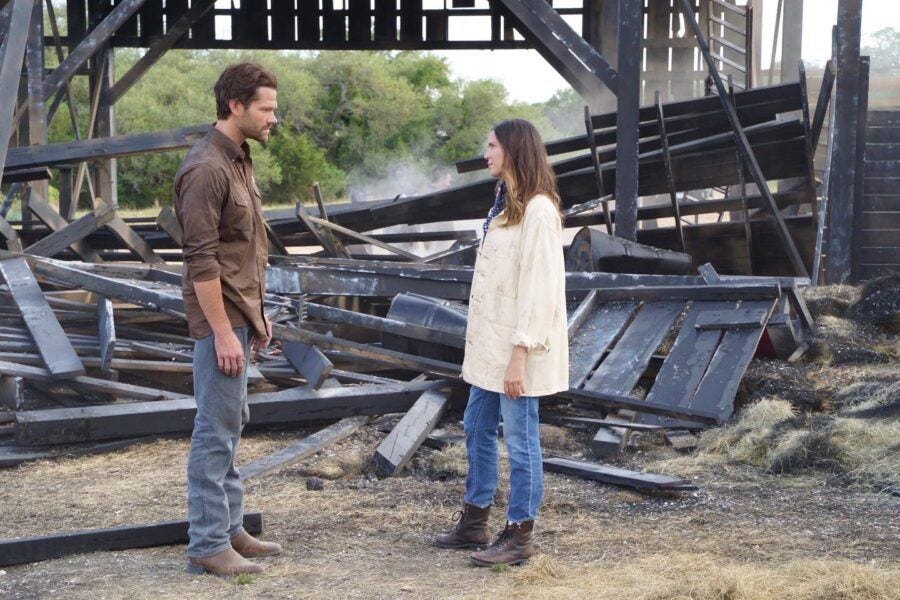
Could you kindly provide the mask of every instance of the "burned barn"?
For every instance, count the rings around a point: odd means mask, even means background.
[[[120,216],[117,158],[188,148],[209,125],[117,136],[116,103],[170,49],[397,50],[536,49],[585,100],[580,135],[547,141],[571,243],[565,248],[571,388],[547,401],[543,421],[593,432],[588,457],[545,457],[544,469],[641,489],[690,490],[696,484],[679,477],[627,470],[612,464],[636,431],[664,435],[670,444],[691,446],[696,432],[728,422],[747,366],[759,354],[795,362],[807,351],[816,325],[804,301],[804,289],[821,284],[857,283],[900,271],[899,112],[868,110],[869,58],[860,55],[862,0],[840,0],[832,59],[814,82],[800,60],[803,1],[784,0],[775,40],[764,38],[757,0],[543,0],[336,2],[289,0],[218,2],[211,0],[7,0],[0,3],[0,157],[2,176],[0,291],[0,465],[11,466],[39,458],[105,452],[165,435],[188,436],[195,411],[190,379],[192,354],[181,295],[181,230],[171,206],[152,218]],[[323,429],[241,469],[245,478],[262,476],[306,458],[384,415],[403,415],[372,455],[380,475],[399,474],[423,444],[441,446],[460,442],[439,432],[439,424],[461,406],[460,364],[465,343],[466,311],[480,231],[419,230],[412,226],[485,217],[495,185],[481,156],[457,162],[457,172],[480,175],[473,182],[432,193],[361,203],[327,204],[266,211],[269,252],[265,305],[281,347],[262,353],[249,372],[251,428],[320,424]],[[134,531],[0,542],[0,565],[28,562],[77,551],[183,541],[184,523],[160,523]],[[88,78],[91,97],[88,129],[81,128],[68,85],[77,77]],[[48,124],[59,110],[71,115],[71,141],[48,144]],[[781,75],[763,75],[762,48],[775,42],[781,47]],[[143,57],[125,73],[116,70],[114,48],[147,48]],[[412,242],[448,242],[449,248],[423,255]],[[457,34],[475,20],[488,25],[483,37]],[[259,513],[247,514],[248,528],[262,528]],[[21,221],[5,219],[14,204],[21,205]],[[58,207],[50,203],[50,182],[59,192]],[[48,54],[59,59],[56,68],[45,67]]]

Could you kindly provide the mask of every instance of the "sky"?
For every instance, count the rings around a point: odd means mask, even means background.
[[[499,80],[505,84],[511,100],[526,102],[540,102],[548,99],[556,92],[569,86],[535,50],[456,50],[435,53],[447,59],[455,77],[467,80],[490,78]],[[831,56],[831,30],[836,21],[838,0],[805,0],[802,56],[805,61],[823,63]],[[863,0],[862,30],[863,40],[876,31],[888,27],[900,30],[900,0]],[[763,40],[771,40],[774,33],[776,0],[764,0],[763,5]],[[767,66],[770,60],[771,50],[770,42],[763,47],[762,64]]]

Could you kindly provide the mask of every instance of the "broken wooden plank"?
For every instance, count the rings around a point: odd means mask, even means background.
[[[83,553],[153,547],[186,543],[188,539],[188,523],[185,519],[151,524],[88,530],[0,541],[0,566],[7,566],[30,563]],[[243,526],[248,533],[255,535],[262,533],[264,529],[262,513],[252,512],[243,514]]]
[[[576,331],[570,342],[570,357],[569,384],[571,388],[580,388],[605,352],[628,322],[639,305],[635,302],[617,302],[600,306],[586,319],[584,324]]]
[[[404,469],[412,457],[440,420],[449,404],[449,394],[438,389],[423,394],[397,424],[376,450],[373,457],[376,469],[381,476],[389,476],[396,475]]]
[[[40,353],[52,377],[70,377],[84,374],[85,370],[69,340],[56,318],[25,259],[20,257],[0,260],[0,273],[8,285],[10,292]]]
[[[685,479],[679,477],[640,472],[573,459],[551,457],[543,459],[543,465],[545,470],[621,486],[637,489],[672,491],[692,491],[698,489],[696,485]]]
[[[304,220],[332,230],[357,240],[386,250],[392,253],[414,262],[420,261],[421,257],[367,235],[359,233],[350,229],[321,218],[306,214]]]
[[[98,229],[111,221],[115,216],[114,207],[104,202],[100,207],[73,222],[58,228],[50,234],[25,249],[26,254],[40,256],[51,257],[73,246]]]
[[[161,210],[156,219],[156,223],[162,230],[166,232],[179,248],[182,247],[183,233],[180,223],[174,210],[170,205],[165,205]]]
[[[29,199],[29,209],[53,231],[60,231],[68,227],[69,223],[43,198],[41,198],[32,193]],[[100,255],[86,243],[82,238],[74,242],[71,247],[74,252],[83,260],[97,263],[102,262]]]
[[[318,389],[328,377],[334,365],[316,346],[308,343],[286,339],[283,344],[282,351],[285,358],[289,363],[307,382],[312,389]]]
[[[305,459],[328,446],[345,439],[369,421],[370,416],[355,416],[345,418],[314,433],[268,456],[263,457],[239,469],[242,481],[252,478],[273,473]]]
[[[30,461],[77,457],[110,452],[123,449],[137,444],[155,441],[159,438],[153,436],[101,442],[92,442],[80,444],[72,444],[64,446],[43,447],[39,448],[33,447],[10,445],[0,445],[0,468],[14,467]]]
[[[701,330],[722,329],[755,329],[763,326],[769,314],[768,310],[762,309],[739,308],[731,310],[706,311],[697,317],[693,327]]]
[[[100,370],[105,375],[109,376],[116,343],[116,337],[114,319],[114,315],[112,303],[108,298],[98,297],[97,302],[98,333],[99,337],[100,357]]]

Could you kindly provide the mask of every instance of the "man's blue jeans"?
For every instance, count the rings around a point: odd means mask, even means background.
[[[542,498],[543,484],[538,412],[538,398],[525,396],[513,399],[503,394],[484,390],[472,385],[464,417],[468,466],[465,502],[483,508],[491,505],[498,482],[498,428],[501,416],[503,421],[503,432],[509,456],[510,468],[510,489],[507,516],[508,522],[517,523],[535,519]]]
[[[200,558],[215,554],[230,548],[230,538],[243,532],[243,486],[234,462],[242,430],[249,419],[247,399],[247,370],[249,362],[249,326],[244,326],[233,329],[244,350],[245,364],[241,374],[235,377],[227,376],[218,369],[214,335],[210,335],[195,342],[193,365],[194,390],[197,409],[192,436],[188,464],[188,497],[189,543],[187,553],[189,557]]]

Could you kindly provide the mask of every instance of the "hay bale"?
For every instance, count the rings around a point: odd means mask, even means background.
[[[849,307],[858,297],[857,290],[851,286],[841,285],[808,287],[803,292],[804,299],[810,312],[816,321],[825,316],[844,317]]]
[[[847,315],[853,320],[866,325],[872,325],[890,333],[900,333],[900,274],[893,274],[886,277],[879,278],[866,283],[862,288],[859,299],[848,308]]]
[[[893,418],[900,417],[900,379],[888,384],[872,381],[860,381],[842,388],[833,396],[833,404],[841,416],[860,418],[870,418],[874,417]]]

